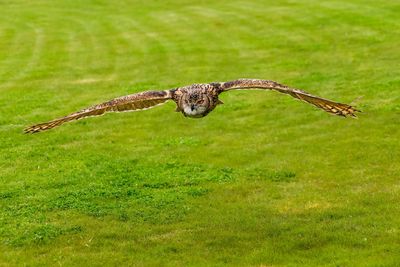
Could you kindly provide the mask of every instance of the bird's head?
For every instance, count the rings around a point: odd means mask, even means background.
[[[207,95],[207,94],[195,91],[187,94],[182,97],[184,97],[183,102],[183,112],[185,116],[192,117],[196,118],[203,117],[209,112],[210,101]]]

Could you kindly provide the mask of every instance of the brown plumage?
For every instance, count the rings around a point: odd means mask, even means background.
[[[301,90],[288,87],[273,81],[254,79],[241,79],[227,82],[217,82],[205,84],[195,84],[179,88],[161,91],[147,91],[117,98],[82,110],[60,118],[47,122],[34,125],[25,129],[25,133],[35,133],[53,128],[67,122],[93,116],[97,116],[102,115],[107,112],[119,112],[141,110],[148,109],[164,103],[168,100],[173,100],[177,105],[176,111],[182,112],[184,116],[196,118],[204,117],[215,108],[218,104],[222,104],[218,97],[220,93],[231,90],[250,89],[268,89],[291,95],[293,97],[314,105],[330,113],[344,117],[349,116],[356,117],[357,109],[350,105],[336,102],[315,96]]]

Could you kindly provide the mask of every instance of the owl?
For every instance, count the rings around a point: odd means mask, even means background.
[[[215,109],[215,107],[224,103],[218,98],[221,93],[233,90],[253,89],[272,90],[289,95],[300,100],[313,105],[329,113],[345,117],[349,116],[356,117],[357,109],[350,105],[336,102],[326,99],[318,97],[301,90],[289,87],[271,80],[251,79],[240,79],[226,82],[216,82],[200,84],[194,84],[167,90],[157,91],[147,91],[116,98],[106,102],[89,107],[61,118],[55,119],[51,121],[30,126],[25,129],[25,133],[35,133],[53,128],[67,122],[93,116],[100,116],[107,112],[119,112],[143,110],[151,108],[162,104],[170,100],[176,102],[176,111],[182,113],[185,117],[194,118],[201,118],[205,116]]]

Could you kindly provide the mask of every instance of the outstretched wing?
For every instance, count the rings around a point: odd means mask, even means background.
[[[164,91],[147,91],[139,93],[129,95],[117,98],[111,100],[82,110],[71,114],[64,117],[60,118],[47,122],[34,125],[26,128],[24,133],[34,133],[50,129],[60,125],[66,122],[77,120],[88,117],[93,116],[98,116],[102,115],[107,112],[119,112],[141,110],[148,109],[161,104],[172,98],[172,90],[166,90]]]
[[[349,116],[356,117],[356,112],[359,111],[350,105],[336,102],[326,99],[315,96],[301,90],[292,88],[278,83],[274,81],[267,80],[251,79],[241,79],[222,83],[219,84],[220,92],[237,89],[266,89],[275,90],[292,96],[303,101],[314,105],[330,113],[344,117]]]

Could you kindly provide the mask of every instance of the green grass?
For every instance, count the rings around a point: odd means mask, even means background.
[[[396,1],[351,0],[257,1],[128,1],[20,1],[0,1],[0,151],[0,266],[86,265],[195,266],[397,266],[400,261],[400,93],[400,4]],[[271,79],[331,99],[348,103],[361,96],[356,105],[364,111],[358,120],[335,117],[286,96],[271,92],[232,91],[220,97],[226,103],[201,120],[188,119],[175,112],[173,102],[148,111],[108,115],[72,123],[50,131],[26,136],[21,132],[25,126],[55,118],[115,97],[148,89],[166,89],[198,82],[226,81],[237,78]]]

